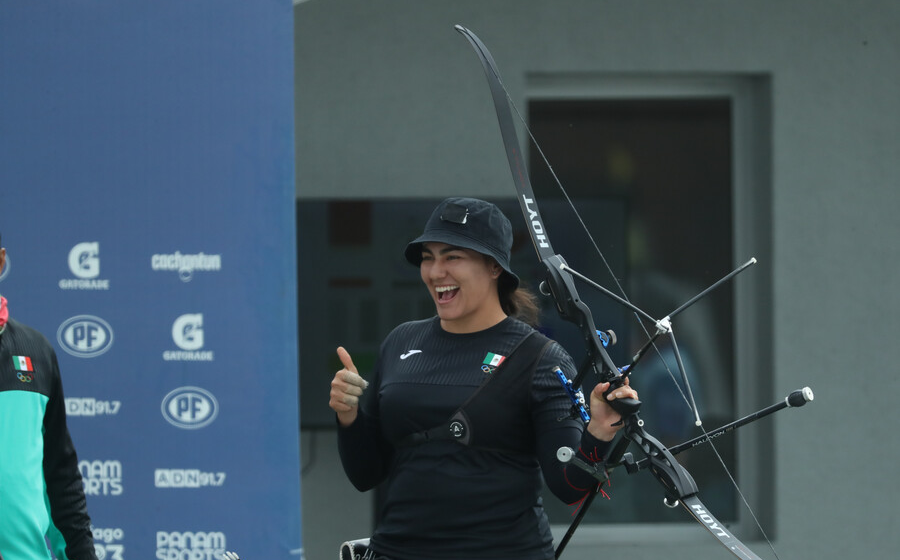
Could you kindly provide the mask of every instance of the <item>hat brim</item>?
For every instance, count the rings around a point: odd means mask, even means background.
[[[422,254],[422,247],[424,243],[435,242],[471,250],[492,257],[501,267],[508,278],[505,284],[511,284],[511,289],[517,288],[519,284],[519,277],[512,272],[507,257],[481,241],[459,233],[443,230],[439,231],[427,231],[407,245],[404,255],[407,261],[416,266],[420,266],[423,259]]]

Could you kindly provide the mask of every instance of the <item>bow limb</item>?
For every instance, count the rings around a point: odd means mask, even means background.
[[[686,510],[724,546],[736,557],[745,560],[762,560],[726,528],[708,509],[697,496],[698,488],[690,473],[678,463],[673,454],[660,442],[643,430],[640,422],[630,417],[626,422],[624,437],[612,452],[610,458],[617,461],[625,455],[623,463],[629,472],[636,472],[637,466],[629,455],[623,454],[628,441],[636,444],[642,451],[648,464],[647,469],[665,489],[664,504],[675,508],[680,502]]]
[[[518,200],[524,216],[529,225],[529,231],[540,260],[545,260],[555,255],[546,233],[546,229],[536,204],[533,190],[520,147],[510,107],[507,101],[507,94],[492,56],[486,47],[475,34],[458,24],[454,28],[463,35],[471,44],[483,66],[489,86],[497,115],[503,141],[516,189],[519,195]]]
[[[714,517],[696,495],[681,500],[682,506],[724,546],[736,557],[745,560],[763,560],[754,553],[743,543],[725,528],[725,526]]]
[[[550,242],[546,227],[541,217],[520,146],[507,94],[492,56],[487,48],[475,34],[458,24],[454,27],[469,41],[483,66],[492,96],[505,149],[517,193],[519,203],[538,257],[546,268],[548,273],[547,284],[562,318],[579,326],[587,347],[588,360],[573,384],[578,387],[587,371],[594,370],[602,381],[609,381],[617,386],[622,384],[625,378],[612,361],[598,335],[590,310],[580,297],[570,274],[563,272],[567,265],[562,256],[555,253]],[[641,402],[632,399],[623,399],[612,402],[615,409],[623,414],[636,411]]]

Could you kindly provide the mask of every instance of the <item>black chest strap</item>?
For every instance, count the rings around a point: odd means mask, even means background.
[[[530,411],[531,381],[536,367],[552,340],[535,331],[522,338],[509,355],[486,379],[478,389],[441,425],[408,435],[397,443],[398,447],[419,445],[431,441],[447,440],[478,448],[527,453],[533,452],[534,445]]]

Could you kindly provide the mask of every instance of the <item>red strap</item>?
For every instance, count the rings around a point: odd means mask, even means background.
[[[8,320],[9,315],[6,298],[0,295],[0,330],[4,327]]]

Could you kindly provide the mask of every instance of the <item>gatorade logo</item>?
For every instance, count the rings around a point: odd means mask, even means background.
[[[204,318],[202,313],[182,314],[174,321],[171,332],[173,340],[180,350],[167,350],[163,352],[163,359],[167,361],[214,361],[214,354],[213,350],[204,350]]]
[[[99,242],[82,242],[74,246],[70,251],[68,258],[69,267],[73,275],[78,278],[85,279],[89,279],[98,277],[100,273]]]
[[[60,280],[58,284],[61,290],[110,290],[110,283],[109,279],[99,279],[100,269],[99,242],[81,242],[72,247],[68,256],[68,267],[75,278],[65,278]]]
[[[202,348],[204,344],[203,319],[203,314],[184,314],[177,318],[172,327],[172,337],[177,346],[183,350],[198,350]]]

